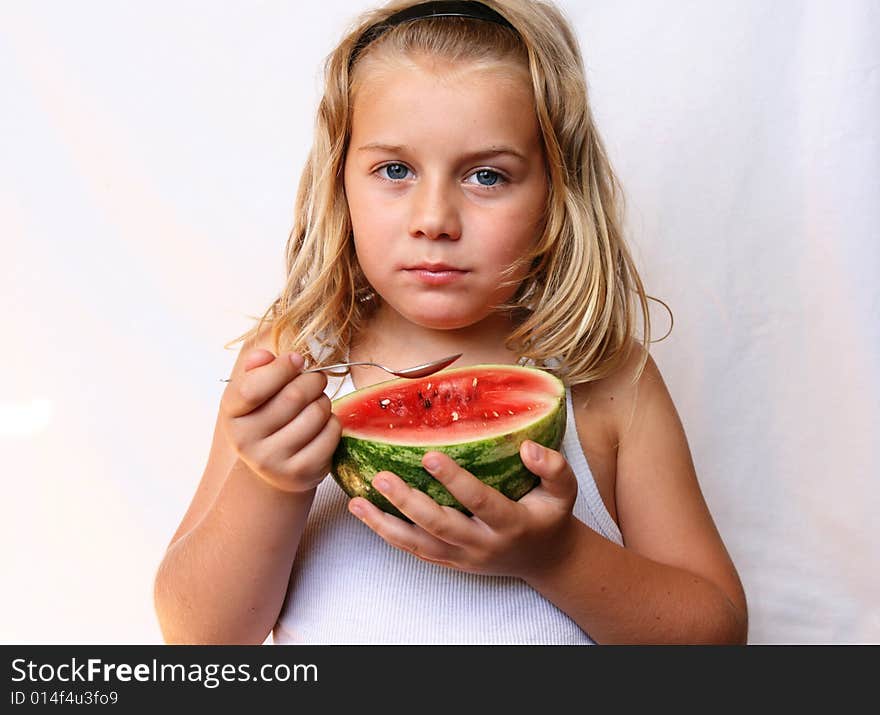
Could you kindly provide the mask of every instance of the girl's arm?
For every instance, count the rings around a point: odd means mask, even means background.
[[[338,422],[330,416],[329,401],[323,395],[323,376],[299,375],[299,368],[286,356],[274,357],[269,351],[241,351],[218,417],[206,469],[189,508],[171,542],[157,572],[154,587],[155,608],[165,640],[170,643],[262,643],[274,625],[285,597],[289,576],[317,483],[326,471],[326,463],[338,440]],[[249,370],[246,393],[258,402],[260,391],[273,397],[247,415],[243,402],[236,405]],[[288,456],[297,447],[306,460],[285,459],[286,472],[271,460],[281,450]],[[283,410],[294,413],[293,421]],[[288,434],[277,425],[286,425]]]
[[[280,491],[262,481],[241,460],[236,460],[219,486],[216,497],[203,514],[193,515],[196,523],[189,526],[186,519],[169,547],[156,574],[154,594],[155,607],[165,641],[169,643],[204,644],[261,644],[272,629],[282,606],[292,565],[314,492],[292,493]],[[207,471],[208,482],[215,481]],[[208,491],[212,485],[203,483]]]
[[[702,496],[682,424],[655,362],[649,356],[644,373],[635,385],[631,385],[632,364],[602,386],[602,398],[615,406],[614,420],[618,442],[614,499],[625,548],[615,545],[575,519],[568,533],[570,555],[527,577],[530,584],[569,615],[598,642],[682,642],[745,643],[747,635],[747,611],[745,595],[738,576]],[[547,471],[563,471],[569,468],[557,453],[548,453]]]

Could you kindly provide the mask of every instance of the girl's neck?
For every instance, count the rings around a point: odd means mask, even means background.
[[[364,330],[353,339],[349,352],[350,361],[368,360],[395,368],[403,368],[458,353],[463,354],[451,367],[456,367],[484,363],[515,364],[518,357],[505,347],[505,340],[515,326],[507,314],[493,314],[473,325],[454,329],[432,329],[409,322],[381,304],[376,312],[368,321]],[[356,367],[352,369],[352,379],[356,388],[361,388],[389,378],[388,374],[376,368]]]

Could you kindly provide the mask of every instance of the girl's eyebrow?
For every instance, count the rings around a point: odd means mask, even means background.
[[[509,155],[525,163],[527,159],[522,153],[511,147],[502,145],[492,146],[464,154],[459,158],[463,161],[467,161],[479,159],[491,158],[502,155]],[[396,145],[381,143],[369,143],[362,146],[358,147],[357,151],[382,151],[390,153],[412,153],[411,148],[405,145]]]

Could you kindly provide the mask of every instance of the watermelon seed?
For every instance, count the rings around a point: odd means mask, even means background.
[[[389,404],[390,404],[391,400],[387,398],[380,401],[379,404],[382,409],[386,409]]]
[[[496,418],[499,417],[499,413],[497,411],[493,411],[492,413]]]
[[[459,418],[459,416],[457,412],[453,411],[451,414],[453,422],[458,420]]]
[[[426,409],[429,409],[430,408],[432,404],[430,400],[426,398],[424,398],[424,405]]]

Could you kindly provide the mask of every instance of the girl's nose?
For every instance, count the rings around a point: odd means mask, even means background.
[[[437,182],[422,181],[412,194],[413,203],[411,208],[410,233],[413,237],[425,237],[431,239],[445,239],[458,240],[461,235],[461,222],[456,195],[456,189]]]

